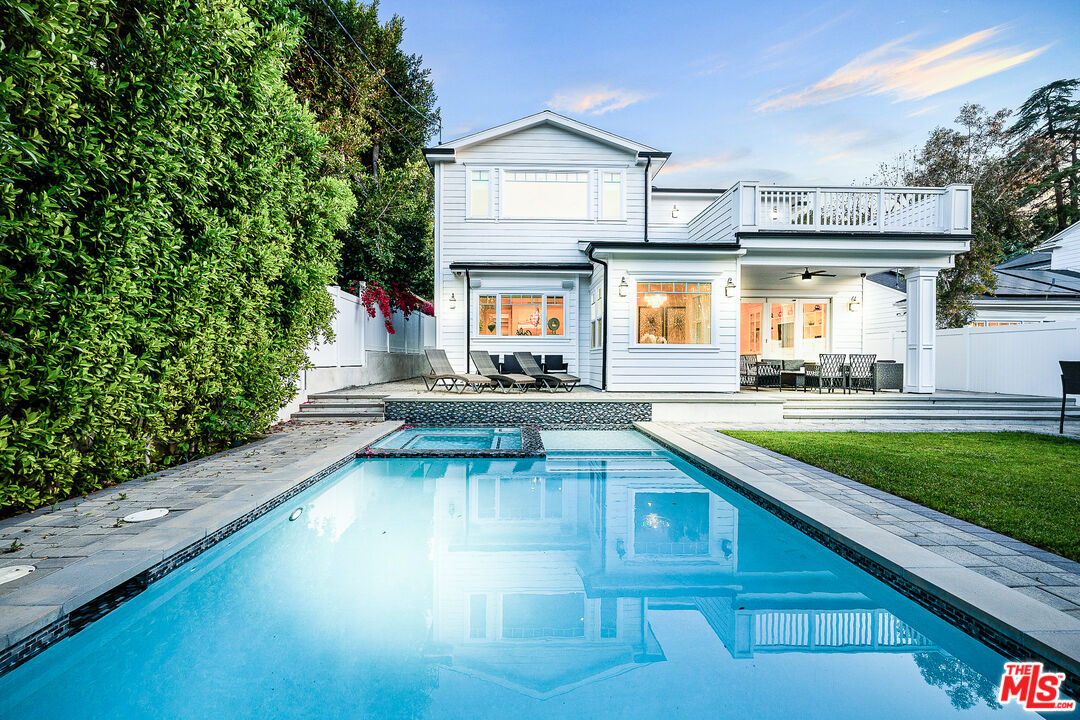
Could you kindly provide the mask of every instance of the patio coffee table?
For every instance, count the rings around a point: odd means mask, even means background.
[[[802,370],[780,370],[780,390],[782,391],[785,383],[785,379],[790,379],[792,389],[802,389],[805,393],[806,389],[806,373],[804,369]]]

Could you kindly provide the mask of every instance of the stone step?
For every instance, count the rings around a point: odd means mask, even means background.
[[[315,393],[308,396],[308,400],[376,400],[380,401],[387,397],[387,394],[366,393],[359,391],[347,391],[339,390],[320,393]]]

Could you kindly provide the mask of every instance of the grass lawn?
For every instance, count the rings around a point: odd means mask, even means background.
[[[1064,556],[1080,562],[1080,441],[1021,432],[999,433],[962,432],[939,433],[784,432],[732,431],[725,434],[750,442]]]

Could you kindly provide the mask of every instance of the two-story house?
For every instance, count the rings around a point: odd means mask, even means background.
[[[933,392],[936,278],[970,242],[971,187],[960,184],[942,188],[843,187],[781,187],[743,180],[726,189],[666,188],[654,184],[670,154],[549,111],[543,112],[424,150],[435,184],[435,295],[438,343],[458,369],[465,370],[470,349],[501,355],[518,351],[561,355],[586,384],[613,391],[738,391],[740,353],[778,359],[816,361],[819,353],[862,353],[865,335],[905,323],[908,343],[905,361],[905,390]],[[866,279],[866,275],[892,270],[902,272],[907,292],[906,312],[897,313],[895,293]]]

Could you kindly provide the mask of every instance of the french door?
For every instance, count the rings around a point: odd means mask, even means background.
[[[772,359],[816,361],[819,354],[829,352],[831,347],[831,332],[830,303],[828,299],[816,298],[748,298],[741,303],[740,331],[740,354],[755,354],[762,358]]]

